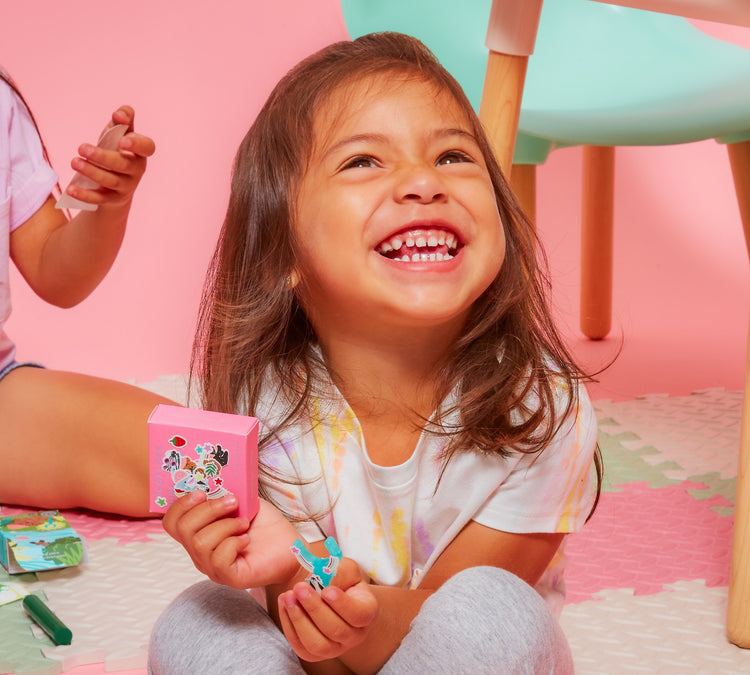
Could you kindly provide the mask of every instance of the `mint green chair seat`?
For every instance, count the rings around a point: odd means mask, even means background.
[[[713,138],[729,146],[746,236],[750,239],[750,51],[708,36],[681,17],[605,4],[588,0],[545,0],[542,9],[534,54],[529,58],[513,161],[513,184],[527,212],[534,216],[534,166],[545,162],[551,150],[567,146],[584,145],[584,172],[591,179],[584,189],[584,205],[581,320],[584,333],[593,338],[603,338],[610,330],[613,148],[619,145],[665,145],[692,142]],[[351,36],[388,29],[412,35],[423,41],[462,85],[477,112],[481,101],[488,54],[485,43],[491,0],[450,1],[439,0],[341,0],[345,21]],[[519,165],[529,165],[533,171],[519,171]]]

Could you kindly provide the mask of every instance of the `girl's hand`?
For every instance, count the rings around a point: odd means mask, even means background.
[[[163,518],[163,528],[186,549],[197,569],[218,583],[237,588],[257,587],[286,582],[300,569],[289,547],[298,536],[295,529],[277,509],[264,500],[260,500],[260,509],[253,521],[231,516],[237,505],[236,497],[231,495],[215,500],[208,500],[203,492],[195,491],[175,501]]]
[[[151,138],[133,132],[134,110],[127,105],[119,107],[113,114],[111,122],[105,127],[105,132],[116,125],[123,124],[128,126],[128,132],[120,139],[118,150],[107,150],[85,142],[78,149],[80,156],[71,160],[71,167],[79,173],[97,183],[100,187],[96,189],[86,189],[74,183],[69,185],[66,191],[71,197],[87,203],[99,205],[111,204],[118,205],[129,203],[138,184],[145,171],[147,160],[155,151],[155,144]]]
[[[298,583],[291,590],[281,594],[278,599],[279,617],[284,634],[295,652],[302,660],[313,662],[335,658],[364,641],[378,614],[378,603],[354,560],[343,558],[340,564],[332,586],[325,588],[319,596],[307,583]]]

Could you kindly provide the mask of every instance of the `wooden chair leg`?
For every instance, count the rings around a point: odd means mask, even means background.
[[[605,146],[583,146],[583,179],[581,253],[581,304],[580,329],[590,339],[602,339],[609,333],[611,326],[612,295],[613,227],[614,172],[614,148]]]
[[[523,89],[528,61],[528,57],[507,54],[490,51],[480,105],[479,116],[486,130],[495,155],[505,176],[509,179],[518,124]]]
[[[727,615],[727,635],[730,641],[743,648],[750,648],[750,329],[748,335],[748,352],[746,369],[740,450],[735,505],[735,513],[732,558]],[[750,141],[727,145],[747,247],[750,256]]]
[[[511,187],[519,203],[532,225],[535,225],[536,219],[536,165],[532,164],[513,164],[511,173],[510,182]]]
[[[749,256],[750,256],[750,140],[739,143],[728,144],[727,148],[733,175],[734,183]]]
[[[744,648],[750,648],[750,328],[748,334],[748,354],[747,358],[739,461],[735,503],[735,514],[731,568],[727,615],[727,637],[733,643]]]
[[[485,45],[489,48],[488,60],[479,112],[479,117],[486,130],[495,155],[507,179],[510,174],[529,54],[533,53],[543,0],[492,0]]]

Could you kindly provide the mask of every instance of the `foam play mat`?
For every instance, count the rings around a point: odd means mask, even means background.
[[[625,402],[595,401],[605,468],[604,490],[596,513],[583,532],[568,538],[568,597],[561,621],[570,642],[578,674],[649,673],[750,673],[750,652],[729,644],[724,631],[732,531],[742,393],[710,389],[684,397],[648,396]],[[26,617],[19,602],[0,606],[0,673],[46,674],[132,671],[144,674],[149,630],[162,609],[185,587],[201,578],[182,549],[163,532],[159,520],[137,521],[64,510],[66,521],[87,540],[88,561],[78,566],[12,577],[43,598],[73,632],[72,645],[57,646]],[[175,376],[142,386],[179,400],[184,400],[183,379]],[[20,510],[3,506],[0,515],[13,515]],[[0,570],[0,583],[9,578]]]

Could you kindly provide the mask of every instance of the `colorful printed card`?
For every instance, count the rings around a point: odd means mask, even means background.
[[[150,511],[162,514],[175,499],[189,492],[202,489],[211,500],[230,493],[236,494],[239,502],[237,515],[253,519],[259,507],[258,490],[258,420],[252,417],[192,409],[161,404],[151,413],[148,423],[150,486]]]
[[[48,570],[78,565],[86,560],[86,553],[84,541],[73,529],[58,511],[42,511],[0,518],[0,561],[9,573],[15,574]]]

